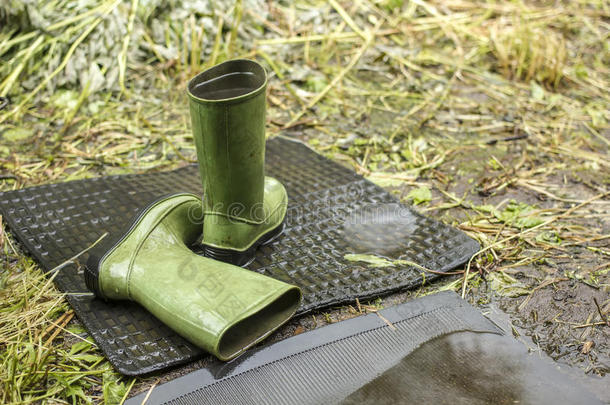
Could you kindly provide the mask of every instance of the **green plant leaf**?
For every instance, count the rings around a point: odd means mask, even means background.
[[[489,274],[487,278],[490,283],[491,288],[497,293],[502,296],[509,297],[513,298],[529,294],[530,292],[524,285],[517,280],[505,273],[501,271],[496,271]]]
[[[545,92],[543,88],[534,81],[533,80],[530,84],[531,90],[531,94],[533,99],[540,101],[544,100],[544,98]]]
[[[418,205],[422,203],[428,202],[431,200],[432,196],[430,189],[427,187],[423,186],[416,189],[410,191],[406,198],[413,200],[414,204]]]
[[[34,132],[30,129],[22,128],[13,128],[5,131],[2,135],[3,140],[10,142],[15,142],[23,140],[31,136]]]
[[[120,381],[120,376],[112,371],[108,371],[103,374],[103,395],[105,404],[119,404],[126,392],[127,388],[124,383]]]
[[[530,228],[538,225],[544,222],[544,219],[533,214],[535,208],[525,203],[517,202],[512,200],[503,211],[494,211],[494,214],[498,220],[509,225],[521,228]]]
[[[351,261],[357,262],[358,261],[367,263],[371,267],[387,267],[394,266],[394,263],[384,258],[378,256],[367,254],[347,254],[343,256],[346,260]]]
[[[69,353],[71,355],[73,355],[80,352],[91,348],[93,344],[92,343],[91,338],[89,338],[83,341],[80,341],[71,346]]]
[[[381,187],[397,187],[403,184],[403,180],[397,177],[401,175],[398,173],[372,172],[369,176],[366,176],[366,179],[376,184]]]
[[[561,240],[555,231],[543,231],[536,236],[535,240],[538,242],[552,244],[557,244],[557,245],[561,243]]]

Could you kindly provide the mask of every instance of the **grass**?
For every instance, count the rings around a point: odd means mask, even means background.
[[[568,347],[563,359],[591,374],[607,374],[608,342],[603,319],[610,309],[608,252],[610,109],[610,49],[607,1],[578,1],[567,2],[458,0],[364,1],[297,2],[289,5],[237,1],[198,10],[188,2],[173,2],[173,8],[149,2],[111,0],[92,5],[71,0],[27,1],[0,7],[0,96],[10,96],[10,103],[0,114],[0,190],[102,175],[171,169],[196,160],[184,90],[186,81],[201,70],[228,58],[243,57],[259,59],[270,73],[268,100],[268,132],[303,139],[318,151],[392,190],[405,202],[417,201],[419,210],[458,227],[480,241],[483,249],[456,276],[423,288],[417,294],[452,288],[478,304],[496,300],[506,307],[515,321],[536,336],[542,349],[551,354],[559,341]],[[77,321],[63,297],[2,227],[0,231],[0,365],[0,399],[8,404],[38,401],[57,403],[120,402],[123,397],[145,389],[158,379],[127,379],[116,374]],[[546,298],[580,286],[595,295],[573,305]],[[317,316],[317,320],[337,321],[351,312],[342,307]],[[385,304],[407,298],[384,297]]]
[[[27,403],[62,399],[69,402],[105,401],[111,403],[119,402],[126,391],[126,386],[98,350],[82,326],[72,321],[75,315],[65,300],[64,294],[57,291],[52,282],[53,277],[46,277],[31,260],[14,250],[8,238],[4,235],[3,241],[9,249],[5,253],[0,295],[0,341],[3,345],[3,352],[1,357],[2,381],[0,396],[2,403]]]

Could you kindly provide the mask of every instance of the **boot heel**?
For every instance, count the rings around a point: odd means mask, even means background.
[[[256,247],[252,247],[242,252],[226,249],[208,246],[203,246],[203,252],[205,257],[216,260],[232,264],[238,266],[242,267],[248,265],[254,259],[254,255]]]
[[[203,245],[203,256],[216,260],[225,262],[242,267],[246,266],[252,262],[255,256],[256,250],[259,246],[267,245],[272,243],[283,233],[284,227],[284,221],[279,226],[266,233],[254,243],[251,247],[244,251],[239,251]]]

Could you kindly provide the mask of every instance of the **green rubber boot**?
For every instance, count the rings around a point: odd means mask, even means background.
[[[287,205],[287,193],[280,182],[264,175],[266,89],[267,79],[265,69],[256,62],[248,60],[231,60],[215,66],[197,75],[188,83],[188,91],[193,132],[204,190],[203,204],[204,208],[204,220],[202,241],[204,254],[208,257],[242,266],[252,261],[257,246],[271,241],[282,231]]]
[[[97,246],[91,249],[85,272],[86,285],[98,296],[107,299],[136,301],[180,335],[222,360],[229,360],[263,339],[285,322],[294,314],[299,304],[301,295],[300,290],[296,287],[239,267],[200,256],[192,252],[188,247],[196,241],[201,232],[201,201],[197,196],[189,194],[178,194],[162,198],[151,204],[136,217],[128,232],[118,240],[106,242],[105,246]]]

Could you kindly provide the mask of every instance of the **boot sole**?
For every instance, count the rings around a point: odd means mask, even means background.
[[[254,260],[256,251],[258,247],[272,243],[276,239],[283,233],[285,226],[283,222],[275,228],[265,234],[255,242],[246,251],[239,251],[228,249],[209,246],[202,244],[203,256],[216,260],[225,262],[242,267],[249,265]]]

